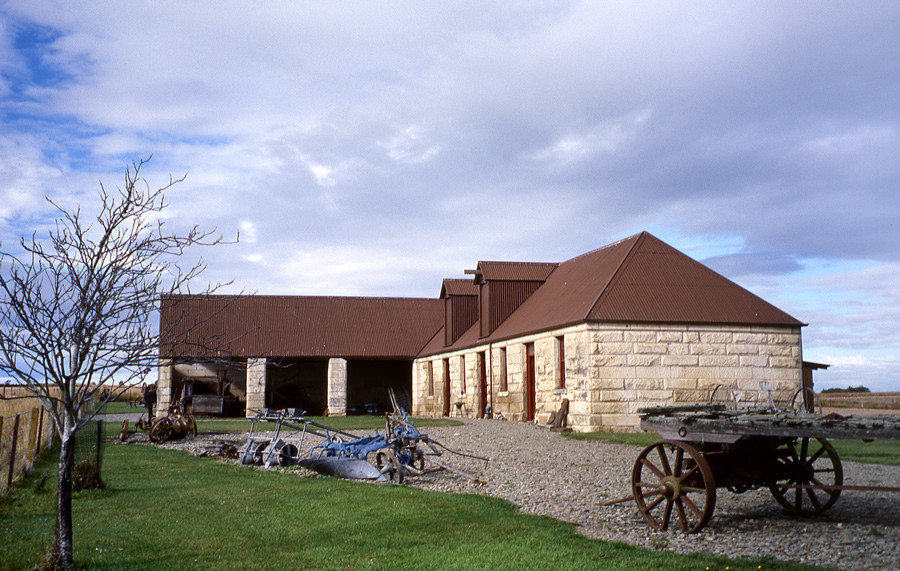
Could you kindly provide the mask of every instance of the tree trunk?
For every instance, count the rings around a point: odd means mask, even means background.
[[[74,432],[68,429],[64,433],[61,444],[58,469],[59,486],[58,499],[58,510],[54,544],[50,564],[51,568],[73,568],[73,537],[72,514],[72,476],[74,461],[74,447],[75,443]]]

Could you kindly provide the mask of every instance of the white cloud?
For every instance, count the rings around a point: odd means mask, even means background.
[[[898,291],[900,180],[896,73],[900,8],[896,4],[828,5],[814,11],[784,2],[611,4],[595,2],[419,5],[406,3],[261,4],[160,1],[85,3],[13,0],[0,6],[0,215],[6,219],[2,240],[34,230],[34,213],[45,213],[41,195],[50,194],[67,205],[91,204],[99,179],[114,186],[127,162],[154,155],[146,173],[151,184],[189,172],[187,180],[170,191],[167,224],[215,226],[228,237],[241,230],[242,243],[206,252],[212,277],[264,293],[436,295],[441,280],[482,259],[562,260],[644,229],[660,229],[673,246],[719,257],[730,275],[811,325],[804,330],[805,351],[812,355],[861,355],[871,362],[836,366],[869,370],[896,355]],[[27,54],[16,48],[11,32],[26,21],[53,29],[59,37]],[[65,81],[31,81],[31,71],[62,70]],[[796,268],[814,260],[831,263],[814,276]],[[866,260],[868,270],[843,271],[853,261]],[[696,242],[717,244],[709,252]]]
[[[417,125],[410,125],[378,144],[385,149],[389,158],[395,161],[415,164],[429,161],[441,151],[439,145],[431,144],[426,141],[424,129]]]

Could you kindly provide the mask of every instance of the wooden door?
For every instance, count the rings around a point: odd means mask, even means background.
[[[535,348],[533,342],[526,344],[526,377],[525,381],[526,389],[526,397],[525,402],[526,408],[525,413],[526,417],[526,421],[532,421],[535,419],[536,407],[536,389],[535,366]]]

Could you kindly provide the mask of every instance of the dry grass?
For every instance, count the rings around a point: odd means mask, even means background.
[[[41,406],[40,400],[32,397],[28,397],[28,393],[23,387],[10,386],[0,386],[0,417],[7,417],[26,412]],[[18,398],[16,397],[27,397],[28,398]]]
[[[855,413],[884,414],[900,414],[900,392],[890,392],[870,393],[861,392],[857,393],[827,393],[817,395],[824,409],[852,409]]]

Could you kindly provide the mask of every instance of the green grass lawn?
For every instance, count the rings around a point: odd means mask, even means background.
[[[75,560],[81,569],[291,568],[304,569],[410,568],[593,569],[750,569],[795,568],[766,560],[740,561],[702,556],[686,556],[587,539],[575,533],[573,526],[545,517],[518,514],[511,503],[489,497],[432,493],[404,486],[366,484],[323,477],[300,477],[289,472],[259,470],[143,445],[111,445],[106,448],[103,473],[107,489],[77,492],[74,500]],[[29,568],[38,563],[51,538],[55,517],[53,477],[43,492],[36,492],[33,477],[0,503],[0,568]],[[54,475],[52,451],[39,465],[36,474],[48,469]]]

